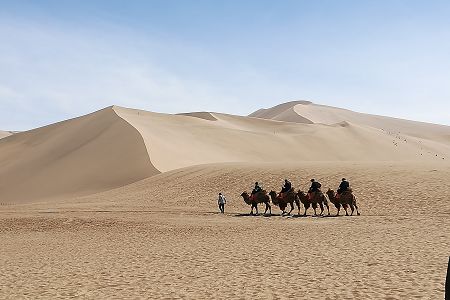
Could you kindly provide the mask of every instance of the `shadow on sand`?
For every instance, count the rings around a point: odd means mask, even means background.
[[[296,214],[286,215],[288,214],[283,215],[279,213],[271,214],[272,215],[266,214],[260,214],[240,213],[236,213],[238,214],[234,214],[231,216],[238,217],[276,217],[295,218],[309,218],[307,217],[316,218],[328,218],[345,217],[345,215],[338,215],[340,216],[332,215],[321,215],[323,216],[318,215],[314,216],[315,215],[300,215]]]

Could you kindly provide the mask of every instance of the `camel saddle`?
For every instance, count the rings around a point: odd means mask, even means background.
[[[348,189],[342,192],[340,193],[342,194],[337,194],[336,192],[336,197],[338,200],[341,196],[346,195],[351,195],[353,194],[353,190],[350,188],[348,188]]]
[[[354,191],[350,188],[348,188],[348,189],[342,192],[341,194],[352,194],[353,192]]]
[[[258,194],[262,194],[263,195],[267,194],[266,190],[262,190],[254,194],[252,194],[250,195],[250,199],[251,201],[255,201]]]

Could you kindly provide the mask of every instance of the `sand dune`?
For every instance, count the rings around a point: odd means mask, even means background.
[[[11,135],[11,132],[5,131],[1,131],[0,129],[0,139],[1,139],[3,138]]]
[[[430,135],[427,139],[392,133],[376,128],[347,121],[331,124],[318,124],[285,122],[217,113],[194,113],[179,115],[161,114],[113,106],[89,115],[26,132],[16,134],[0,142],[0,198],[3,203],[27,202],[73,195],[86,195],[125,185],[159,173],[186,167],[205,164],[233,162],[270,162],[335,161],[442,161],[450,157],[450,145]],[[284,104],[275,112],[284,117],[283,110],[291,104]],[[311,106],[302,102],[297,105]]]
[[[426,139],[450,144],[450,127],[446,126],[400,119],[354,112],[349,110],[333,107],[315,104],[308,101],[294,101],[275,106],[269,109],[264,109],[255,112],[249,115],[253,117],[300,123],[317,123],[330,125],[345,121],[355,124],[381,129],[387,132],[412,136],[422,139]]]
[[[70,195],[80,195],[93,193],[124,185],[158,173],[151,164],[141,137],[137,131],[117,116],[112,108],[107,108],[92,114],[30,131],[16,134],[0,142],[0,202],[5,203],[38,201],[43,198],[66,197]]]
[[[182,115],[167,115],[115,107],[117,114],[135,127],[142,135],[153,165],[162,172],[193,165],[222,162],[260,162],[277,161],[284,162],[307,161],[346,161],[399,160],[441,160],[450,154],[450,145],[409,137],[394,136],[379,129],[347,122],[332,125],[316,124],[297,124],[214,113],[195,114],[195,117]]]

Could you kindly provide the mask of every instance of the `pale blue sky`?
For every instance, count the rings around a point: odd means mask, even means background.
[[[0,130],[24,130],[84,114],[114,104],[160,112],[215,111],[245,115],[263,107],[269,107],[286,101],[305,99],[318,103],[346,108],[358,111],[450,125],[450,1],[440,1],[212,1],[165,0],[161,1],[44,1],[0,0]]]

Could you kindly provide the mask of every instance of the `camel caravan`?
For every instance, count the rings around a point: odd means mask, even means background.
[[[258,204],[265,203],[265,208],[264,215],[272,215],[271,203],[279,207],[283,215],[290,215],[294,209],[294,203],[298,210],[298,215],[301,215],[300,208],[302,203],[304,207],[303,216],[306,216],[309,208],[312,207],[314,211],[314,216],[323,216],[325,208],[329,217],[330,215],[329,201],[333,204],[337,210],[336,216],[339,216],[341,207],[345,209],[345,215],[349,216],[348,208],[352,212],[349,214],[353,216],[355,209],[358,216],[360,215],[355,197],[348,181],[344,177],[336,192],[330,188],[324,194],[321,190],[321,184],[317,181],[311,178],[311,186],[307,193],[301,190],[295,191],[290,181],[286,179],[280,193],[271,190],[269,193],[261,188],[258,182],[255,183],[255,186],[251,194],[244,192],[241,194],[246,204],[251,205],[251,210],[250,214],[253,215],[255,210],[256,215],[258,215]],[[320,213],[317,215],[317,208],[320,208]],[[289,206],[289,212],[287,210]]]

